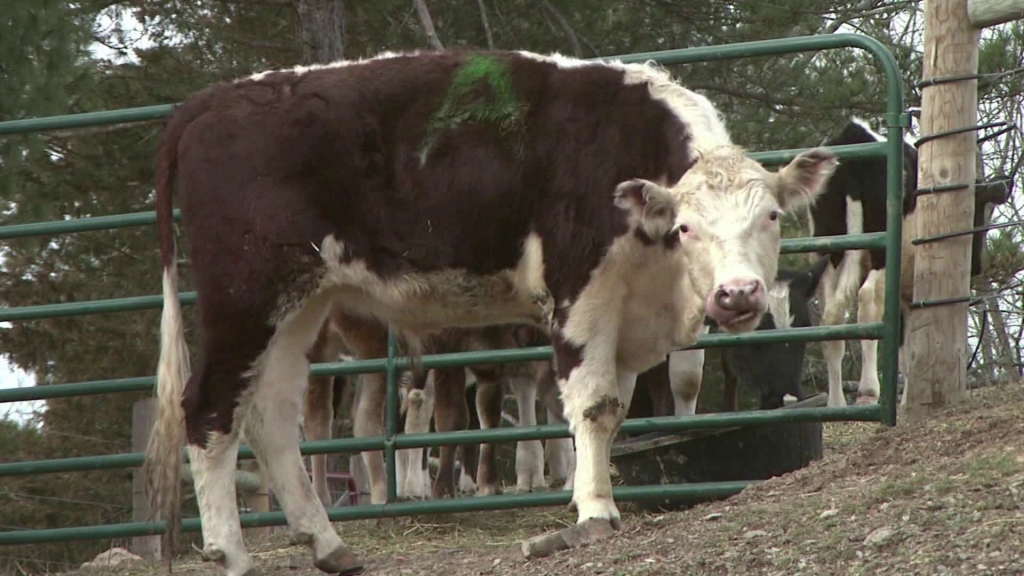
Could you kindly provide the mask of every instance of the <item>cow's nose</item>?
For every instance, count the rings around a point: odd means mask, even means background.
[[[735,312],[745,312],[753,309],[757,307],[757,298],[761,289],[761,282],[757,280],[752,281],[744,281],[727,283],[719,286],[715,294],[715,302],[722,309]]]

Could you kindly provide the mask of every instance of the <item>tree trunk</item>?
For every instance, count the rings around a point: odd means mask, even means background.
[[[443,51],[444,47],[437,34],[429,11],[427,6],[425,0],[414,0],[414,5],[417,11],[422,27],[424,33],[431,47],[439,51]]]
[[[1011,374],[1016,377],[1021,376],[1020,361],[1016,356],[1013,348],[1010,344],[1010,339],[998,298],[992,298],[988,308],[991,330],[995,337],[996,358],[1001,378],[1010,378]]]
[[[489,49],[494,49],[494,44],[492,32],[489,24],[489,20],[484,0],[477,0],[482,22],[486,37],[487,45]]]
[[[572,47],[575,57],[582,57],[582,48],[578,38],[575,32],[563,15],[547,0],[540,0],[541,5],[546,9],[559,25],[569,41]]]
[[[343,58],[345,45],[345,11],[344,0],[297,0],[297,8],[302,46],[302,61],[304,65],[329,63]]]

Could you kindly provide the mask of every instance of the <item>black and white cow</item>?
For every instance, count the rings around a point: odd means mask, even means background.
[[[886,160],[882,158],[844,160],[827,183],[826,190],[811,208],[812,235],[819,236],[883,232],[886,228]],[[846,314],[856,300],[858,304],[857,323],[880,322],[883,314],[886,258],[884,249],[829,252],[830,262],[823,279],[823,310],[821,325],[845,324]],[[908,138],[904,147],[904,218],[901,272],[901,299],[904,317],[913,296],[914,251],[910,241],[916,237],[915,217],[917,178],[917,152]],[[862,340],[861,372],[857,403],[876,403],[880,392],[877,364],[877,340]],[[821,342],[828,370],[829,390],[829,406],[846,406],[846,400],[842,388],[842,359],[845,352],[845,341],[837,340]],[[983,225],[986,205],[1005,203],[1011,189],[1002,182],[983,183],[979,180],[975,187],[974,227]],[[885,140],[865,121],[854,116],[839,133],[824,143],[829,146],[877,142]],[[977,232],[972,237],[971,276],[980,274],[985,232]],[[904,363],[903,336],[901,332],[900,363]]]
[[[164,293],[158,380],[159,412],[145,465],[150,493],[173,535],[180,522],[180,445],[188,447],[202,523],[205,555],[230,576],[246,575],[254,566],[242,540],[233,480],[240,429],[250,443],[297,540],[310,546],[316,567],[331,573],[357,573],[363,564],[335,533],[304,469],[297,442],[311,348],[332,308],[368,324],[390,324],[410,343],[444,328],[528,323],[550,333],[555,353],[556,378],[577,449],[572,501],[579,520],[621,524],[609,473],[610,445],[631,401],[637,374],[664,360],[668,352],[696,341],[706,315],[731,334],[753,331],[767,308],[767,283],[776,276],[780,240],[779,213],[813,203],[837,163],[834,155],[821,148],[803,152],[777,172],[769,172],[733,143],[715,107],[652,64],[586,61],[524,52],[454,52],[398,55],[263,73],[205,88],[176,108],[168,120],[157,157],[157,210]],[[172,218],[172,189],[176,181],[201,327],[197,365],[191,375],[181,319]],[[355,358],[380,357],[359,344],[361,330],[342,335]]]

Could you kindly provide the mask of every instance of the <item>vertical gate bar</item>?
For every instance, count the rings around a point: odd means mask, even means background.
[[[399,406],[398,380],[396,372],[397,338],[392,327],[388,327],[388,350],[386,374],[387,379],[386,416],[386,438],[385,442],[387,489],[387,502],[392,503],[397,502],[397,462],[395,444],[395,438],[398,432]]]
[[[885,286],[883,320],[884,324],[881,396],[882,411],[881,416],[882,424],[895,427],[897,414],[897,385],[899,342],[901,327],[901,308],[900,299],[903,199],[903,165],[902,86],[899,81],[888,78],[888,88],[887,139],[889,148],[887,158],[887,221]]]

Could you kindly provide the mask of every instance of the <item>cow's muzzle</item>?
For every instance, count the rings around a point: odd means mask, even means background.
[[[729,332],[745,332],[753,329],[766,308],[765,290],[761,280],[741,279],[720,284],[708,295],[705,305],[706,313],[725,330]]]

